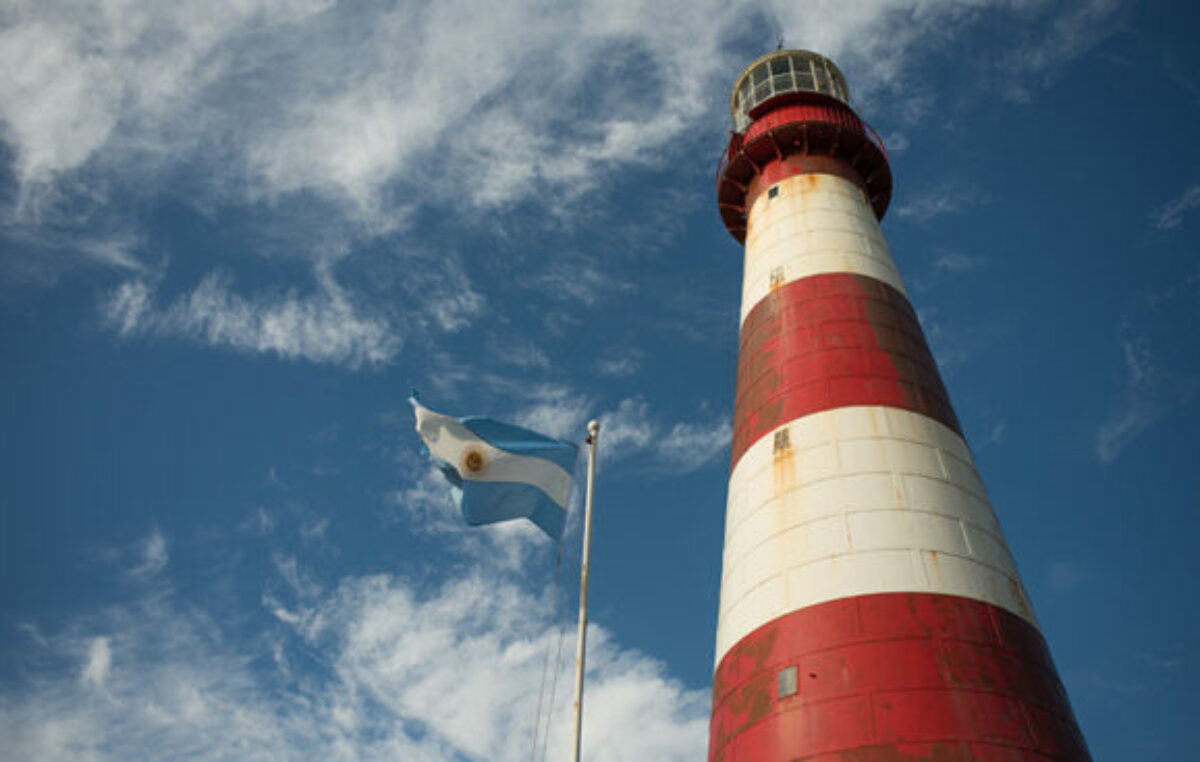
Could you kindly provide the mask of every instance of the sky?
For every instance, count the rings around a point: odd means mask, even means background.
[[[0,758],[7,760],[562,760],[568,750],[579,515],[573,514],[559,568],[554,544],[527,523],[464,527],[442,479],[423,460],[406,397],[412,387],[436,411],[501,418],[580,442],[589,417],[602,421],[594,539],[584,758],[593,762],[705,759],[740,300],[741,252],[718,218],[713,173],[729,132],[728,90],[746,63],[782,42],[830,55],[847,75],[854,106],[886,141],[897,186],[883,228],[931,345],[1096,761],[1190,759],[1200,671],[1199,473],[1200,297],[1200,13],[1191,2],[915,0],[774,2],[683,0],[336,2],[332,0],[9,0],[0,7],[0,558]]]

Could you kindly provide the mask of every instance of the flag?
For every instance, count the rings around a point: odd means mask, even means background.
[[[414,397],[409,399],[415,410],[416,428],[433,461],[455,488],[455,496],[467,524],[480,525],[526,517],[553,538],[561,538],[572,487],[577,448],[574,444],[554,439],[520,427],[484,418],[454,418],[436,413],[423,406]]]

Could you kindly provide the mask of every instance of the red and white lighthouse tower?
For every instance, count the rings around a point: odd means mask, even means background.
[[[810,52],[779,50],[754,62],[739,76],[730,103],[735,129],[719,172],[718,193],[722,220],[745,249],[738,374],[718,628],[709,762],[1084,761],[1090,758],[952,406],[879,226],[891,195],[891,174],[883,145],[849,106],[845,78],[830,60]]]

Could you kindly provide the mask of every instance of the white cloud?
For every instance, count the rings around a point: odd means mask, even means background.
[[[492,6],[454,0],[431,6],[413,2],[328,13],[328,0],[235,0],[219,5],[193,0],[151,6],[111,0],[98,6],[25,0],[11,10],[0,44],[0,59],[9,75],[0,86],[0,111],[23,185],[30,190],[97,161],[112,169],[137,166],[141,174],[203,154],[237,190],[270,198],[306,191],[342,199],[354,213],[385,225],[397,203],[392,184],[466,198],[481,207],[542,194],[547,184],[578,195],[608,166],[650,161],[710,106],[702,84],[722,71],[721,37],[730,27],[711,20],[727,17],[717,0],[648,6],[630,0],[554,7],[528,0]],[[567,110],[586,92],[604,104],[583,129],[564,129]],[[612,66],[624,60],[651,63],[637,79],[614,75]]]
[[[348,577],[321,596],[281,618],[262,619],[263,633],[245,635],[213,615],[169,595],[151,596],[77,619],[33,649],[23,679],[0,686],[0,734],[12,759],[104,762],[155,757],[165,749],[194,760],[420,760],[424,762],[528,760],[545,649],[559,639],[551,600],[530,595],[505,578],[469,574],[428,590],[393,576]],[[605,628],[593,625],[589,638],[589,677],[585,716],[585,758],[592,760],[693,760],[705,754],[709,691],[685,687],[652,658],[621,646]],[[557,680],[548,758],[564,758],[569,744],[570,682],[565,668]],[[121,668],[95,666],[89,677],[47,666],[84,648],[98,666],[110,642],[121,644]],[[86,689],[96,682],[104,686],[104,701],[95,701]],[[299,669],[315,660],[319,669]]]
[[[999,61],[1004,77],[1002,86],[1006,97],[1017,102],[1028,102],[1032,97],[1031,90],[1054,80],[1063,66],[1079,57],[1105,40],[1117,29],[1116,16],[1121,4],[1120,0],[1086,0],[1071,4],[1060,10],[1050,3],[1016,1],[1012,3],[1019,11],[1024,4],[1035,10],[1048,6],[1058,12],[1033,27],[1039,31],[1031,39],[1017,46]]]
[[[910,146],[911,142],[907,135],[902,132],[896,131],[882,138],[884,144],[888,153],[893,155],[901,153],[907,150]]]
[[[965,254],[958,252],[945,252],[938,255],[932,263],[932,269],[935,275],[942,274],[952,274],[964,272],[982,267],[985,262],[984,258]]]
[[[846,73],[850,81],[851,93],[858,101],[871,100],[878,92],[902,84],[914,46],[926,49],[945,41],[951,34],[977,18],[979,10],[989,6],[1008,6],[1011,2],[982,0],[865,0],[849,3],[838,0],[818,0],[802,3],[773,0],[770,5],[778,21],[788,47],[808,48],[833,58]],[[932,105],[927,94],[913,93],[911,87],[905,88],[915,109],[901,116],[903,121],[916,121],[924,117]]]
[[[689,473],[713,462],[728,451],[731,439],[731,425],[728,419],[719,417],[704,422],[686,421],[665,425],[651,414],[649,403],[643,397],[623,399],[614,411],[601,415],[600,454],[601,461],[616,461],[637,458],[650,467],[669,473]]]
[[[499,363],[527,369],[545,369],[550,367],[550,359],[543,350],[529,339],[518,335],[499,335],[491,334],[488,339],[488,348],[490,353]]]
[[[529,279],[526,286],[537,290],[550,299],[567,302],[576,302],[587,307],[591,307],[615,294],[634,290],[634,285],[620,280],[602,271],[593,262],[582,256],[576,255],[555,259],[541,272]]]
[[[1128,324],[1123,324],[1120,345],[1123,357],[1127,388],[1126,404],[1109,416],[1096,430],[1094,442],[1097,457],[1103,463],[1110,463],[1116,459],[1125,445],[1158,420],[1163,412],[1162,408],[1149,394],[1157,383],[1159,372],[1144,340],[1131,334]]]
[[[1200,206],[1200,185],[1193,185],[1179,196],[1173,199],[1152,215],[1155,229],[1162,231],[1180,228],[1185,214]]]
[[[601,429],[599,436],[600,446],[599,455],[602,460],[617,460],[630,457],[647,449],[655,438],[657,427],[651,420],[649,403],[641,398],[628,398],[621,401],[615,410],[600,416]]]
[[[685,473],[694,471],[716,460],[720,455],[727,454],[730,446],[732,434],[731,424],[728,419],[723,418],[704,423],[677,423],[668,430],[658,444],[658,456],[665,465],[672,470]]]
[[[1123,321],[1120,328],[1119,341],[1124,363],[1124,401],[1097,427],[1093,440],[1095,453],[1099,461],[1106,464],[1115,461],[1127,445],[1160,420],[1171,410],[1188,400],[1198,387],[1195,379],[1181,379],[1160,367],[1155,360],[1145,338],[1135,334],[1127,321]]]
[[[98,636],[93,638],[88,648],[87,656],[79,678],[81,683],[97,689],[102,688],[111,668],[112,658],[110,643],[108,637]]]
[[[233,292],[230,278],[217,272],[204,278],[194,290],[175,299],[165,310],[152,306],[153,287],[144,280],[129,281],[116,288],[100,306],[104,322],[123,336],[179,336],[217,347],[348,366],[379,365],[390,361],[400,349],[401,340],[386,318],[362,315],[347,293],[326,273],[318,273],[319,292],[304,297],[292,292],[279,296],[248,298]]]
[[[911,197],[904,199],[895,209],[895,215],[900,218],[911,220],[919,224],[924,224],[938,217],[959,213],[969,208],[984,203],[985,199],[981,193],[973,187],[962,183],[948,182]]]
[[[626,348],[614,349],[601,354],[596,360],[595,366],[597,371],[603,375],[619,378],[626,378],[635,374],[639,368],[642,356],[640,352],[631,346]]]
[[[461,332],[486,311],[486,301],[475,289],[461,262],[452,253],[440,252],[433,256],[410,256],[402,278],[397,284],[411,300],[410,321],[419,322],[433,329],[450,333]]]
[[[151,305],[151,287],[144,280],[131,280],[122,284],[110,293],[102,306],[102,314],[105,321],[122,335],[129,335],[138,330]]]
[[[550,436],[576,442],[583,439],[587,419],[592,403],[586,396],[565,385],[547,383],[529,385],[522,397],[529,401],[516,414],[514,420],[517,424]]]
[[[254,512],[251,517],[239,525],[240,530],[254,533],[260,535],[268,535],[272,534],[275,528],[276,521],[274,516],[269,511],[259,506]]]
[[[394,229],[417,202],[438,199],[482,209],[533,198],[548,207],[583,194],[615,168],[663,161],[677,139],[704,124],[720,129],[719,91],[740,62],[728,48],[761,9],[752,2],[596,0],[561,6],[526,0],[497,4],[452,0],[431,6],[413,2],[330,11],[331,0],[232,0],[215,6],[202,0],[150,4],[108,0],[98,5],[56,0],[16,0],[0,38],[0,115],[26,200],[72,173],[92,166],[129,179],[161,180],[169,169],[204,159],[212,197],[228,200],[231,194],[272,202],[306,192],[340,203],[341,212],[378,230]],[[811,47],[841,60],[863,92],[900,82],[911,55],[977,19],[984,8],[1021,9],[1031,4],[1014,0],[884,0],[850,3],[825,0],[803,4],[774,2],[770,7],[790,45]],[[1044,69],[1078,55],[1101,37],[1115,2],[1097,2],[1043,19],[1052,31],[1046,40],[1019,53],[1023,66]],[[573,116],[582,105],[595,106],[582,123]]]
[[[169,554],[166,539],[156,526],[142,541],[139,548],[140,563],[130,570],[130,574],[140,577],[146,577],[156,575],[164,570],[169,560]]]
[[[297,599],[304,601],[313,600],[321,594],[321,586],[301,569],[295,556],[276,552],[271,554],[271,561],[277,573]]]

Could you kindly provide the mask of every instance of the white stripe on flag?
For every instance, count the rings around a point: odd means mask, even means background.
[[[417,430],[432,455],[454,467],[465,481],[524,483],[537,487],[564,509],[568,504],[573,480],[571,475],[556,463],[542,458],[515,454],[496,447],[479,437],[454,418],[438,414],[416,403]]]

